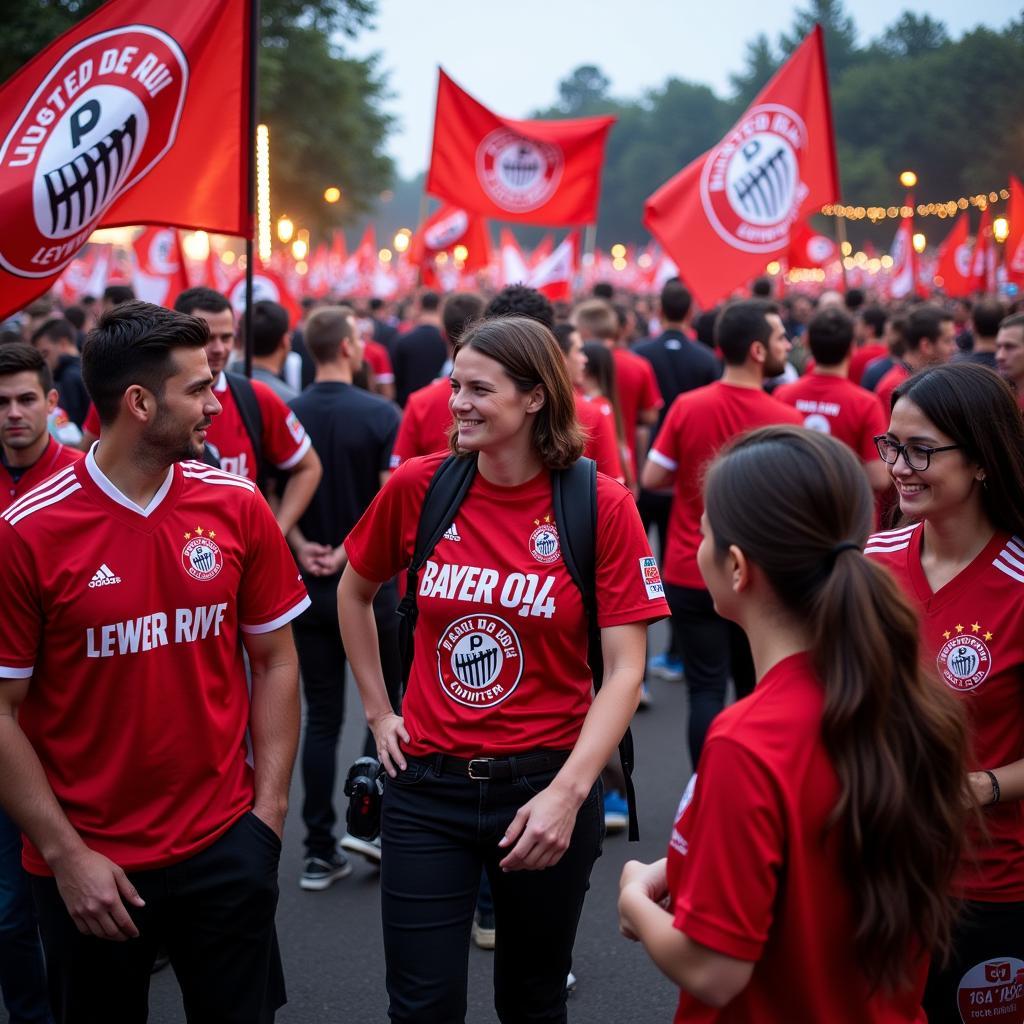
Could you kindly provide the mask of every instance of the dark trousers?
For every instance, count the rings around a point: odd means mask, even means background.
[[[147,1020],[150,973],[159,949],[166,948],[182,991],[188,1024],[269,1024],[286,997],[274,923],[278,894],[277,874],[281,843],[271,828],[249,812],[213,844],[187,860],[162,869],[128,873],[146,904],[144,908],[127,907],[141,935],[137,939],[115,942],[78,933],[52,878],[33,877],[32,884],[47,963],[51,1006],[57,1024],[142,1024]]]
[[[334,799],[337,770],[337,751],[344,719],[346,657],[341,638],[337,615],[336,582],[307,581],[312,604],[292,625],[300,665],[306,713],[301,755],[301,768],[304,795],[302,814],[306,829],[305,845],[309,856],[328,858],[336,846],[335,828],[337,821]],[[389,696],[395,709],[400,707],[402,673],[398,640],[398,618],[394,611],[395,603],[385,595],[384,603],[375,603],[380,655]],[[364,753],[369,756],[377,756],[372,732],[367,728]]]
[[[382,849],[381,898],[390,1019],[397,1024],[461,1024],[465,1021],[469,941],[482,867],[487,872],[493,892],[496,932],[494,969],[495,1007],[502,1024],[561,1024],[566,1021],[565,988],[576,931],[593,864],[602,851],[603,819],[600,785],[596,784],[579,811],[569,848],[557,864],[542,871],[502,872],[497,863],[508,853],[496,847],[519,807],[548,785],[555,771],[496,782],[470,780],[465,774],[439,773],[436,759],[408,758],[408,769],[386,782],[382,810]]]
[[[641,490],[637,504],[645,531],[650,534],[652,526],[657,536],[658,558],[660,566],[666,565],[666,555],[669,539],[669,521],[673,498],[671,493]],[[674,657],[681,657],[682,648],[674,618],[669,621],[670,633],[669,654]]]
[[[933,961],[923,1001],[929,1024],[960,1024],[964,1021],[989,1020],[1019,1021],[1024,1019],[1024,970],[1018,966],[1024,959],[1024,903],[994,903],[966,902],[953,936],[953,952],[947,966]]]
[[[689,715],[688,738],[692,763],[696,769],[707,731],[713,719],[724,708],[727,684],[731,674],[738,699],[753,692],[755,677],[748,641],[740,627],[716,614],[709,591],[666,584],[665,589],[673,620],[678,629],[689,696]]]
[[[31,895],[29,877],[21,866],[21,832],[10,818],[0,809],[0,991],[12,1024],[48,1024],[52,1019],[50,1015],[42,950]]]

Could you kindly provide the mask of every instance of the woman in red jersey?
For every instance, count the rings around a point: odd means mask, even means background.
[[[469,937],[481,867],[491,880],[496,917],[495,1002],[501,1022],[565,1022],[565,987],[575,933],[592,866],[600,852],[603,824],[598,777],[637,708],[644,667],[646,624],[667,614],[660,581],[632,497],[622,485],[598,473],[595,554],[597,609],[605,668],[601,690],[594,698],[587,658],[587,621],[581,595],[563,563],[552,499],[551,473],[574,463],[584,449],[565,361],[549,329],[528,317],[497,317],[471,325],[458,344],[452,374],[453,454],[476,459],[476,475],[453,520],[419,574],[414,657],[400,718],[390,706],[382,678],[371,601],[380,584],[409,566],[426,489],[445,454],[410,459],[397,469],[345,542],[349,563],[338,592],[343,639],[386,772],[381,829],[381,901],[391,1021],[412,1024],[454,1024],[465,1019]]]
[[[967,782],[985,827],[974,829],[957,883],[965,904],[955,936],[953,958],[944,966],[935,961],[924,1002],[930,1024],[1024,1019],[1024,625],[1024,424],[1009,386],[991,370],[977,364],[959,363],[927,369],[895,389],[888,432],[877,439],[880,455],[888,464],[905,522],[899,528],[872,536],[865,552],[892,572],[919,612],[923,653],[948,691],[961,701],[969,719],[971,746]]]
[[[857,456],[834,438],[789,426],[763,428],[741,437],[712,466],[706,479],[699,566],[719,614],[739,624],[749,637],[758,681],[753,693],[715,717],[671,835],[667,859],[648,866],[630,861],[623,870],[619,904],[622,931],[643,943],[658,966],[682,989],[676,1021],[757,1024],[885,1024],[925,1021],[921,1005],[929,949],[942,948],[952,929],[955,908],[948,894],[961,847],[966,730],[956,702],[925,676],[920,666],[916,617],[894,581],[860,552],[874,517],[871,492]]]

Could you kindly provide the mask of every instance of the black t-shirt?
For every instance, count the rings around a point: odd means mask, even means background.
[[[403,407],[409,395],[414,391],[427,385],[437,377],[447,357],[447,346],[439,329],[435,325],[421,324],[396,340],[394,347],[392,362],[395,375],[396,399]]]
[[[90,399],[82,378],[80,357],[68,354],[60,355],[53,374],[54,384],[58,392],[60,406],[77,426],[81,428],[89,409]]]
[[[997,372],[997,366],[995,353],[991,351],[971,351],[967,352],[958,352],[952,357],[952,362],[957,363],[964,362],[980,364]]]
[[[657,338],[640,342],[633,346],[632,351],[650,362],[654,370],[664,403],[659,416],[659,427],[673,401],[678,395],[712,383],[721,376],[721,368],[718,361],[710,350],[689,338],[682,332],[671,329],[665,331]]]
[[[861,386],[871,391],[875,390],[882,379],[895,364],[895,360],[889,354],[873,360],[867,364],[861,379]]]

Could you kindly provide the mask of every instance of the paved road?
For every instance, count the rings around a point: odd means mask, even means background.
[[[594,872],[575,949],[574,970],[580,981],[570,1001],[570,1019],[578,1024],[668,1024],[675,1009],[676,993],[636,945],[619,937],[615,907],[618,877],[623,862],[635,856],[648,861],[663,856],[677,803],[690,771],[685,741],[686,703],[683,684],[652,681],[654,707],[639,714],[634,725],[638,765],[636,776],[643,839],[638,845],[628,844],[623,835],[608,838]],[[358,862],[352,875],[321,894],[300,891],[297,882],[301,867],[301,826],[297,813],[301,794],[294,788],[281,865],[281,895],[278,923],[290,1000],[277,1017],[279,1024],[386,1024],[386,998],[376,873],[364,862]],[[471,948],[468,1024],[495,1024],[491,983],[491,955]],[[169,968],[153,979],[151,1024],[179,1024],[183,1019],[176,983]],[[361,752],[362,718],[355,687],[349,682],[349,711],[340,763],[346,767]],[[660,650],[665,626],[654,627],[655,650]]]

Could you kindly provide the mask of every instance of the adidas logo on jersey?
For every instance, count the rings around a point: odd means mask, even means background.
[[[122,582],[121,577],[114,574],[110,568],[104,562],[94,574],[88,585],[91,588],[114,585]]]
[[[454,521],[452,523],[443,535],[443,539],[455,542],[461,542],[461,537],[457,531],[457,527]]]

